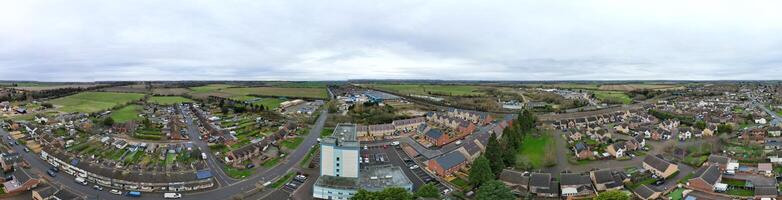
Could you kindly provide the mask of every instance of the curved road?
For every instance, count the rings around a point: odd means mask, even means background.
[[[298,164],[307,153],[311,147],[317,143],[317,140],[329,114],[324,110],[319,117],[304,140],[294,152],[289,154],[288,159],[270,169],[256,173],[252,176],[240,181],[229,180],[223,179],[224,174],[221,169],[213,169],[217,185],[221,185],[217,188],[212,190],[183,193],[183,199],[233,199],[233,197],[256,188],[257,183],[262,183],[273,180],[278,177],[284,175]],[[16,151],[19,152],[26,161],[31,164],[33,171],[46,180],[68,188],[70,190],[87,197],[87,199],[162,199],[162,193],[143,193],[141,198],[134,198],[123,196],[112,195],[107,192],[108,188],[103,191],[92,190],[92,183],[88,186],[83,186],[78,184],[73,181],[73,177],[61,172],[57,177],[52,178],[44,173],[52,166],[41,159],[38,154],[30,153],[25,153],[23,145],[15,145],[11,147]],[[0,129],[0,135],[3,141],[7,144],[6,136],[10,136],[7,131]],[[216,164],[213,157],[208,164],[211,168]],[[201,149],[208,152],[208,148],[204,149]]]

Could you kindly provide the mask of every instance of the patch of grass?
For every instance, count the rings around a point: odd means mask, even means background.
[[[722,183],[726,184],[730,186],[745,187],[746,185],[746,181],[742,180],[731,179],[725,178],[726,179],[722,179],[721,183]]]
[[[258,100],[256,101],[250,102],[255,105],[261,105],[268,109],[268,110],[272,110],[276,109],[281,105],[279,104],[285,101],[285,100],[277,98],[260,97],[248,96],[238,96],[230,98],[232,99],[240,101],[245,101]],[[256,99],[261,99],[259,100]]]
[[[281,160],[281,158],[277,157],[275,157],[267,160],[261,164],[262,167],[267,168],[271,168],[277,165]]]
[[[301,137],[296,137],[296,138],[285,140],[281,143],[281,147],[282,146],[289,149],[294,149],[300,145],[303,141],[303,138]]]
[[[649,185],[657,181],[653,178],[648,178],[643,180],[630,184],[632,185],[629,185],[628,188],[632,190],[637,188],[638,187],[642,185]]]
[[[678,188],[674,190],[668,195],[671,199],[672,200],[681,200],[683,198],[683,194],[682,194],[684,190],[683,188]]]
[[[141,108],[142,110],[141,106],[133,104],[134,105],[129,105],[122,108],[114,111],[112,112],[110,117],[117,123],[124,123],[133,120],[133,121],[137,121],[142,119],[139,115]]]
[[[611,104],[628,104],[632,103],[632,99],[624,92],[610,91],[593,91],[593,93],[598,100]]]
[[[280,187],[291,180],[292,179],[294,174],[293,172],[290,172],[285,175],[281,177],[269,186],[276,189]]]
[[[165,164],[168,165],[169,165],[173,164],[176,158],[176,154],[173,154],[169,153],[166,155]]]
[[[455,96],[476,96],[483,95],[486,93],[479,91],[481,88],[480,86],[466,85],[450,85],[416,84],[367,84],[368,87],[391,91],[404,94],[432,95]]]
[[[529,134],[524,137],[522,144],[522,147],[517,151],[517,156],[524,158],[529,161],[533,168],[538,168],[543,167],[546,163],[546,157],[547,145],[552,142],[552,138],[549,134],[544,134],[541,136],[533,136],[533,134]],[[520,158],[516,160],[521,160]]]
[[[308,167],[309,163],[311,163],[311,162],[310,158],[316,153],[318,152],[319,147],[320,146],[316,145],[312,148],[310,148],[310,149],[303,159],[300,164],[300,167],[304,168]]]
[[[224,171],[229,177],[237,179],[241,179],[245,178],[249,176],[253,173],[253,169],[238,169],[231,167],[224,166],[223,169]]]
[[[147,101],[151,103],[162,105],[171,105],[175,104],[193,102],[193,100],[179,96],[152,96],[154,97],[150,97]]]
[[[320,137],[323,138],[327,137],[333,134],[334,130],[334,128],[324,128],[322,132],[321,130]]]
[[[466,190],[469,189],[469,185],[466,180],[460,178],[456,178],[450,181],[450,182],[456,186],[462,189],[462,190]]]
[[[694,167],[698,167],[702,165],[708,158],[707,154],[702,156],[687,156],[681,161],[686,164]]]
[[[133,93],[98,92],[82,92],[77,94],[48,101],[53,104],[59,106],[58,110],[65,112],[76,112],[91,113],[109,109],[121,104],[128,103],[132,101],[141,99],[145,94]]]
[[[754,196],[754,192],[753,190],[743,189],[733,188],[735,189],[730,189],[725,192],[730,195],[741,196]]]
[[[227,88],[222,90],[223,92],[234,95],[244,96],[253,95],[264,96],[287,97],[296,97],[313,98],[326,99],[328,96],[327,92],[325,88],[294,88],[272,87],[247,87],[245,88]]]

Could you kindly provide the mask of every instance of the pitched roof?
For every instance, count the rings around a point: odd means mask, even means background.
[[[531,177],[530,178],[530,187],[549,187],[551,180],[551,174],[547,173],[532,173]]]
[[[562,173],[560,177],[560,184],[563,185],[585,185],[590,184],[591,186],[591,180],[589,176],[580,174],[568,173]]]
[[[729,158],[725,156],[717,155],[713,154],[708,157],[708,163],[715,163],[725,165],[730,161],[730,158]]]
[[[767,196],[774,195],[774,196],[778,195],[778,192],[776,187],[772,186],[756,186],[754,190],[755,195]]]
[[[665,171],[673,164],[657,156],[649,155],[648,157],[647,155],[643,162],[650,166],[659,171]]]
[[[445,169],[449,169],[453,167],[466,161],[466,159],[463,154],[458,151],[451,151],[451,152],[444,155],[435,159],[435,160],[439,165]]]
[[[514,171],[512,170],[508,170],[504,169],[501,173],[499,179],[502,181],[518,185],[524,185],[524,186],[528,185],[530,177],[528,176],[523,176],[521,172]]]
[[[433,128],[426,132],[425,136],[432,138],[439,138],[443,136],[444,135],[439,129],[435,129]]]
[[[595,182],[599,184],[601,184],[610,183],[614,181],[614,179],[610,170],[605,169],[603,170],[594,171],[593,173],[595,178]]]
[[[651,199],[651,198],[657,191],[645,184],[643,185],[642,185],[633,190],[634,193],[644,199]]]
[[[699,169],[695,171],[694,176],[696,178],[700,178],[702,179],[709,184],[712,185],[716,184],[716,183],[719,179],[721,175],[717,166],[715,165],[710,165],[708,166],[703,166],[699,168]]]

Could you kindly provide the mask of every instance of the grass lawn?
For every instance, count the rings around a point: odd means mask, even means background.
[[[321,138],[324,138],[329,136],[333,134],[334,130],[333,128],[324,128],[320,135]]]
[[[172,163],[174,162],[176,158],[176,154],[174,154],[168,153],[166,156],[165,164],[168,165],[174,164]]]
[[[189,102],[193,102],[193,100],[179,96],[153,96],[148,99],[148,102],[157,104],[162,105],[171,105],[181,103]]]
[[[229,94],[242,96],[253,95],[265,96],[286,97],[296,97],[317,98],[324,99],[328,98],[327,90],[324,88],[294,88],[272,87],[248,87],[246,88],[231,88],[223,89],[222,91]]]
[[[293,172],[290,172],[285,175],[281,177],[276,181],[269,186],[276,189],[280,187],[292,179],[294,174]]]
[[[518,150],[517,157],[521,157],[529,161],[531,165],[535,168],[540,168],[544,166],[546,160],[545,156],[548,143],[553,142],[551,136],[547,134],[539,137],[528,134],[523,139],[522,147]],[[516,160],[521,160],[520,158]]]
[[[746,181],[733,179],[729,179],[725,178],[727,179],[722,179],[722,181],[721,182],[730,186],[735,186],[742,187],[746,186]]]
[[[190,89],[195,93],[206,93],[221,90],[229,87],[233,87],[232,85],[222,84],[210,84],[210,85],[195,87],[191,87]]]
[[[684,190],[683,188],[680,188],[676,189],[669,194],[669,196],[671,199],[672,200],[681,200],[683,198],[683,194],[682,194]]]
[[[649,185],[657,181],[655,180],[657,179],[650,178],[648,178],[643,180],[632,184],[627,187],[632,190],[637,188],[638,187],[642,185]]]
[[[368,84],[369,87],[392,91],[404,94],[435,95],[461,96],[474,95],[483,95],[486,93],[478,91],[481,87],[480,86],[466,85],[437,85],[415,84]]]
[[[232,99],[243,101],[252,100],[257,98],[261,99],[258,101],[252,102],[252,104],[257,105],[262,105],[268,109],[271,110],[278,108],[281,105],[279,104],[285,101],[285,100],[277,98],[260,97],[248,96],[235,96],[237,97],[232,97]]]
[[[245,178],[249,176],[253,173],[253,169],[242,169],[242,170],[230,167],[228,167],[224,166],[223,169],[224,171],[229,177],[237,179],[241,179]]]
[[[289,149],[294,149],[300,145],[303,141],[303,138],[301,137],[297,137],[295,138],[286,140],[281,143],[281,147],[282,146]]]
[[[121,104],[128,103],[132,101],[141,99],[145,94],[133,93],[98,92],[82,92],[77,94],[56,99],[49,101],[51,103],[58,106],[58,110],[65,112],[79,112],[90,113],[109,109]]]
[[[462,189],[463,190],[465,190],[469,188],[469,185],[466,180],[460,178],[456,178],[450,181],[450,182],[456,186]]]
[[[261,164],[262,167],[267,168],[271,168],[277,165],[281,160],[281,158],[277,157],[270,159],[265,161],[265,162]]]
[[[704,155],[702,156],[686,156],[683,160],[682,159],[683,163],[687,164],[691,166],[698,167],[702,165],[708,158],[708,155]]]
[[[629,104],[632,103],[632,99],[625,93],[624,92],[610,91],[593,91],[594,95],[595,93],[595,98],[596,98],[602,101],[613,102],[625,104]]]
[[[136,121],[141,120],[141,117],[139,117],[140,109],[141,111],[142,107],[138,105],[132,104],[119,109],[112,112],[111,117],[117,123],[124,123],[132,120]]]
[[[730,189],[725,192],[730,195],[741,196],[754,196],[754,192],[753,190],[741,189]]]

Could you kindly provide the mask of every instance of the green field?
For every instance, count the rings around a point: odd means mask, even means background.
[[[222,84],[210,84],[210,85],[195,87],[191,87],[190,89],[195,93],[205,93],[212,92],[224,89],[229,87],[233,87],[232,85]]]
[[[327,90],[324,88],[295,88],[273,87],[246,87],[244,88],[232,88],[222,89],[221,91],[228,94],[239,96],[257,95],[262,96],[294,97],[315,98],[319,98],[324,99],[328,98]]]
[[[278,108],[281,105],[279,104],[283,102],[286,101],[278,98],[257,97],[251,96],[238,96],[230,98],[233,99],[241,101],[245,101],[257,98],[260,98],[261,100],[253,102],[251,102],[255,105],[262,105],[268,109],[271,110]]]
[[[529,161],[533,168],[539,168],[543,167],[546,163],[546,157],[547,145],[553,141],[550,135],[537,136],[533,136],[530,134],[525,136],[522,143],[522,147],[518,150],[517,155],[517,160],[523,160],[525,159]]]
[[[483,95],[486,94],[478,90],[482,89],[480,86],[464,85],[436,85],[414,84],[367,84],[368,87],[391,91],[404,94],[432,95],[462,96],[473,95]]]
[[[128,103],[132,101],[141,99],[145,94],[133,93],[125,93],[103,92],[83,92],[77,94],[56,99],[50,101],[51,104],[57,105],[59,110],[63,112],[79,112],[90,113],[109,109],[121,104]]]
[[[549,84],[523,84],[524,86],[529,87],[538,87],[549,88],[570,89],[584,89],[595,90],[599,88],[599,84],[587,83],[553,83]]]
[[[301,137],[296,137],[296,138],[285,140],[281,143],[281,147],[282,146],[289,149],[295,149],[303,142],[303,138]]]
[[[624,92],[610,91],[593,91],[594,94],[597,99],[604,102],[611,103],[615,103],[628,104],[632,103],[632,99],[625,93]]]
[[[179,96],[153,96],[148,99],[148,102],[157,104],[162,105],[171,105],[181,103],[190,102],[194,102],[190,99]]]
[[[133,104],[134,105],[129,105],[117,110],[113,111],[111,115],[111,117],[115,122],[120,123],[124,123],[133,120],[140,120],[139,114],[142,108],[141,106]]]

